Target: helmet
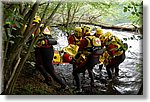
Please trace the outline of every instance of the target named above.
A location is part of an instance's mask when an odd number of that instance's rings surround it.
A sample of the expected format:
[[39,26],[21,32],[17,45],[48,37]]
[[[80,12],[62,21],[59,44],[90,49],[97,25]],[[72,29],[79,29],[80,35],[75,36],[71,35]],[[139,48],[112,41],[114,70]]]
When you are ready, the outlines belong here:
[[112,40],[113,34],[110,32],[106,32],[104,36],[105,36],[105,43],[104,41],[105,44],[110,41]]
[[99,36],[103,34],[103,30],[101,28],[97,28],[96,31],[96,36]]
[[48,26],[44,29],[43,34],[48,35],[52,35],[50,31],[50,27]]
[[35,16],[33,22],[39,23],[41,20],[42,19],[38,16]]
[[80,37],[82,36],[82,31],[81,27],[76,27],[74,30],[75,36]]
[[111,32],[106,32],[105,35],[105,39],[109,39],[113,36]]
[[84,25],[86,26],[82,26],[81,29],[83,30],[84,36],[89,35],[90,35],[91,31],[91,30],[90,26]]

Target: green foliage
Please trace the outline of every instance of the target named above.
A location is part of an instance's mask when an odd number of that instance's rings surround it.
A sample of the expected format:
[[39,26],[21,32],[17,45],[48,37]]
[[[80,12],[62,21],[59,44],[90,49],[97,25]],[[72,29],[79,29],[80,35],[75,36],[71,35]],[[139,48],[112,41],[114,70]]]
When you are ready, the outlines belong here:
[[[119,2],[112,0],[103,0],[103,2],[72,2],[62,2],[61,6],[57,9],[54,8],[58,6],[58,1],[51,1],[50,4],[46,10],[45,11],[45,6],[48,4],[44,1],[40,6],[37,2],[34,6],[34,4],[28,4],[24,3],[20,4],[13,4],[9,3],[4,4],[4,18],[3,22],[4,28],[4,53],[5,51],[4,57],[6,57],[6,63],[4,66],[6,71],[7,70],[5,74],[10,74],[10,75],[6,75],[5,78],[9,78],[5,81],[8,81],[11,75],[13,70],[14,66],[16,65],[19,60],[17,59],[21,57],[21,61],[19,63],[19,67],[17,67],[17,73],[19,73],[23,66],[28,56],[28,55],[32,48],[27,44],[31,35],[30,33],[32,33],[29,28],[31,27],[29,26],[25,27],[25,25],[31,24],[33,19],[35,15],[37,15],[41,17],[45,15],[44,19],[50,22],[48,26],[58,26],[60,25],[59,29],[70,34],[73,30],[76,25],[81,26],[81,24],[75,24],[72,22],[84,22],[100,24],[110,24],[114,25],[118,23],[127,22],[128,24],[131,20],[135,23],[139,22],[140,24],[142,13],[141,9],[142,5],[137,3],[131,2],[131,4],[126,3],[124,4],[119,0],[120,2]],[[29,85],[25,87],[25,89],[28,93],[32,93],[33,87]],[[14,81],[12,85],[9,89],[13,88],[13,84],[14,84],[16,79],[19,76],[16,73]],[[26,62],[28,63],[34,67],[34,63],[30,62]],[[24,29],[25,28],[26,28],[26,30],[24,34],[22,33]],[[125,18],[127,17],[130,12],[130,18]],[[133,37],[127,39],[135,39],[134,35]],[[122,11],[127,14],[127,15],[123,14]],[[45,93],[40,91],[39,91],[38,93]],[[125,6],[123,10],[123,5]]]
[[123,38],[123,40],[127,41],[127,38]]
[[142,9],[143,5],[143,1],[141,1],[141,3],[134,2],[130,2],[128,5],[124,6],[124,7],[123,11],[126,12],[130,12],[131,16],[130,14],[129,19],[133,20],[133,24],[135,24],[141,26],[142,22],[143,11],[142,13],[143,7]]
[[20,7],[16,4],[17,5],[13,5],[11,9],[9,8],[8,8],[10,10],[6,10],[7,8],[8,7],[10,6],[6,5],[4,7],[4,17],[5,21],[4,24],[8,24],[13,27],[13,25],[16,25],[16,27],[20,28],[22,23],[19,21],[23,20],[22,16],[20,15],[18,10],[19,8]]
[[124,41],[131,40],[139,40],[143,39],[143,36],[138,36],[136,37],[135,35],[131,35],[133,36],[127,38],[123,38]]
[[[98,1],[89,2],[79,1],[81,2],[75,1],[77,2],[62,2],[62,4],[61,6],[56,13],[52,21],[50,26],[60,24],[64,24],[74,22],[90,22],[98,24],[108,24],[113,25],[121,23],[126,23],[137,22],[139,15],[140,17],[139,13],[135,13],[135,12],[131,14],[130,13],[128,10],[132,8],[135,10],[133,11],[137,11],[140,9],[135,9],[138,7],[131,7],[133,6],[133,2],[131,6],[130,0],[125,1],[117,0],[118,1],[110,0],[96,0]],[[46,16],[51,13],[53,9],[56,5],[57,3],[56,1],[52,1],[50,4],[46,13]],[[42,4],[44,5],[41,5],[38,11],[37,15],[41,15],[43,12],[44,6],[47,4]],[[137,4],[140,3],[136,0],[131,0]],[[131,17],[132,14],[134,14],[134,17]],[[130,4],[130,6],[128,6],[129,4]],[[121,11],[125,10],[124,11],[124,12]],[[138,5],[134,5],[136,6]],[[66,29],[65,27],[64,29]]]

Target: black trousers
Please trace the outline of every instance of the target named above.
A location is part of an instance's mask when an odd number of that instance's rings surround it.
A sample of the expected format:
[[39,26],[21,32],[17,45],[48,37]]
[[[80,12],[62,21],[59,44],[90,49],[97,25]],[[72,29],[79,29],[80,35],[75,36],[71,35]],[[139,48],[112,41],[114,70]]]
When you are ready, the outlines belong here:
[[81,84],[80,73],[84,73],[87,69],[88,70],[89,76],[91,79],[91,85],[93,85],[94,81],[94,76],[92,70],[95,65],[99,63],[99,56],[95,55],[89,55],[85,64],[86,65],[84,65],[80,68],[76,68],[76,65],[73,65],[73,73],[72,73],[76,82],[77,89],[81,89]]
[[44,77],[46,81],[47,80],[48,82],[49,73],[54,80],[55,81],[61,85],[61,86],[65,86],[66,85],[64,80],[62,80],[62,78],[56,73],[53,65],[52,62],[54,54],[54,52],[53,47],[47,48],[38,48],[38,46],[35,50],[36,65],[36,67],[41,73]]
[[125,60],[126,56],[125,55],[125,50],[122,55],[121,53],[121,55],[116,57],[112,59],[110,63],[107,65],[106,64],[106,68],[108,75],[109,79],[112,79],[112,75],[111,71],[112,69],[112,73],[114,68],[115,68],[115,75],[118,76],[119,74],[119,65]]

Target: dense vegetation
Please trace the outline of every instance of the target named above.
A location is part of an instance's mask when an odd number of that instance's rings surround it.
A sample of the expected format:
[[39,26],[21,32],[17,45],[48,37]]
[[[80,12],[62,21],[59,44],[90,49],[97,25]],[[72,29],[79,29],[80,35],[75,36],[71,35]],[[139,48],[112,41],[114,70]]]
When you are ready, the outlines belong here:
[[[70,33],[74,27],[79,25],[86,24],[94,25],[99,26],[106,26],[114,25],[122,23],[126,23],[134,25],[135,28],[142,29],[142,0],[129,0],[122,2],[122,0],[98,0],[95,2],[88,2],[83,0],[82,2],[73,2],[67,1],[69,2],[61,1],[53,1],[49,0],[49,2],[44,2],[44,0],[41,3],[40,0],[33,0],[33,2],[18,2],[2,1],[3,11],[3,24],[4,28],[3,33],[3,60],[4,89],[4,93],[7,94],[12,94],[14,87],[14,85],[22,69],[29,58],[29,56],[33,56],[29,53],[33,51],[33,44],[37,42],[38,36],[34,39],[31,41],[30,37],[32,33],[37,26],[38,28],[40,24],[39,24],[34,28],[30,30],[30,26],[35,15],[39,15],[42,19],[46,21],[45,26],[49,26],[56,27],[65,32],[66,32]],[[27,25],[26,29],[25,25]],[[28,43],[30,40],[30,44]]]

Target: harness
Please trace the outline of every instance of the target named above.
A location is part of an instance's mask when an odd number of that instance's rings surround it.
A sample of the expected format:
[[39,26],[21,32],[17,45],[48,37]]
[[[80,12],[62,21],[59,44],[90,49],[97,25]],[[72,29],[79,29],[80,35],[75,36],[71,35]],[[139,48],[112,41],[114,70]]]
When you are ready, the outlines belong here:
[[100,55],[102,52],[101,48],[102,50],[101,45],[100,39],[94,36],[86,36],[85,38],[88,42],[88,44],[86,48],[84,48],[83,53],[87,56],[91,55],[89,54],[96,55]]
[[100,39],[94,36],[88,36],[86,37],[85,37],[88,42],[88,44],[86,48],[85,49],[90,52],[94,51],[96,49],[101,49],[101,43]]
[[[124,45],[122,41],[114,36],[112,36],[108,41],[107,43],[106,41],[106,47],[109,53],[110,53],[112,57],[119,56],[123,53],[123,49]],[[112,46],[112,47],[111,48],[111,46]],[[114,47],[113,48],[113,46],[114,46]],[[110,48],[112,49],[109,49]],[[113,54],[113,55],[112,56],[112,54]]]
[[76,38],[73,34],[74,43],[75,45],[79,45],[80,43],[81,37],[80,39]]
[[40,48],[49,48],[53,46],[50,44],[48,38],[49,40],[49,36],[47,36],[41,35],[45,38],[39,39],[39,41],[38,41],[36,46]]

